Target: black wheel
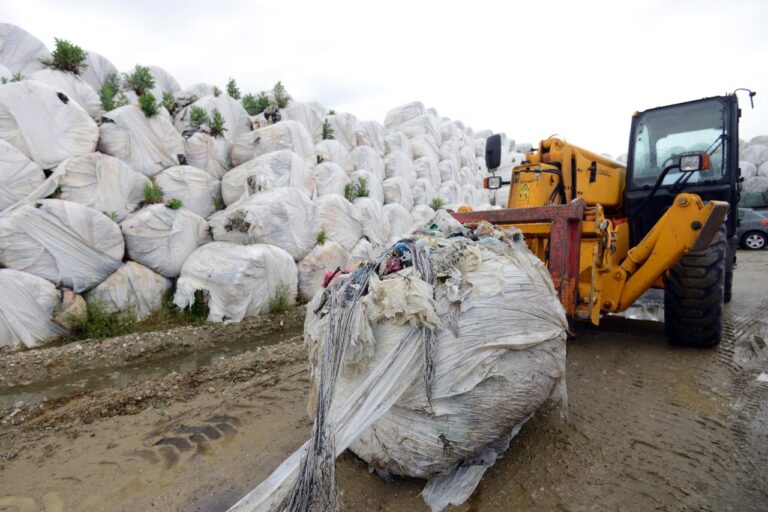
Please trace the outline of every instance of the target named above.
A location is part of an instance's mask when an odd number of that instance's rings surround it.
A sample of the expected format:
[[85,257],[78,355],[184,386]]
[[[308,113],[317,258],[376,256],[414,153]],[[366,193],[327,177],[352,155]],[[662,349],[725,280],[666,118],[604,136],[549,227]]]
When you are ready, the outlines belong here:
[[730,303],[732,296],[733,274],[736,263],[736,252],[737,242],[735,236],[728,241],[726,245],[727,254],[725,266],[726,264],[724,287],[724,303]]
[[665,280],[665,330],[671,342],[680,345],[700,347],[715,347],[721,340],[723,324],[722,320],[726,272],[727,240],[724,227],[719,230],[709,247],[703,251],[687,253],[671,270]]
[[766,243],[768,242],[768,239],[765,234],[757,231],[752,231],[744,234],[741,240],[741,244],[743,248],[750,250],[760,250],[766,247]]

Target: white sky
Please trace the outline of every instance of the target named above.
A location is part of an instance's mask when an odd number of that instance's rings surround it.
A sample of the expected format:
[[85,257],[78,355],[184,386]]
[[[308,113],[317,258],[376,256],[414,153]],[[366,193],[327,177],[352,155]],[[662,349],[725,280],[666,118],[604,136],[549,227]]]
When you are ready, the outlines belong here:
[[768,133],[768,0],[730,0],[536,1],[520,2],[355,1],[242,0],[188,1],[0,0],[0,21],[18,24],[51,47],[56,36],[108,57],[123,72],[138,63],[159,65],[176,77],[182,87],[197,82],[217,83],[222,89],[229,77],[235,77],[243,92],[267,89],[280,79],[294,98],[300,101],[315,100],[338,111],[348,111],[363,119],[383,119],[387,109],[417,99],[446,116],[461,120],[477,130],[486,128],[506,132],[513,140],[535,142],[555,132],[586,148],[615,155],[626,151],[631,113],[637,110],[720,94],[745,86],[757,91],[755,110],[750,110],[747,96],[742,97],[741,138]]

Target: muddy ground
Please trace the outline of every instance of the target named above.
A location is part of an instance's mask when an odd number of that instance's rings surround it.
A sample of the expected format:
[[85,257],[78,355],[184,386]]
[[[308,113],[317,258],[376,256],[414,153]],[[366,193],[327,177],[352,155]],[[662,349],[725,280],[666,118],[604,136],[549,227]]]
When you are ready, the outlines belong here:
[[[199,325],[14,354],[0,354],[0,511],[145,510],[222,511],[257,484],[307,439],[311,425],[305,413],[309,379],[301,335],[304,311],[299,309],[278,317],[253,319],[237,325]],[[577,337],[569,343],[567,380],[570,404],[570,423],[564,424],[556,410],[542,410],[525,426],[504,457],[485,476],[474,496],[456,511],[567,510],[768,510],[768,383],[757,379],[768,367],[768,252],[740,252],[733,301],[728,307],[725,341],[715,350],[696,350],[669,346],[658,323],[609,318],[598,330],[579,325]],[[342,510],[427,511],[419,495],[423,482],[416,480],[383,481],[352,455],[344,454],[338,463]]]

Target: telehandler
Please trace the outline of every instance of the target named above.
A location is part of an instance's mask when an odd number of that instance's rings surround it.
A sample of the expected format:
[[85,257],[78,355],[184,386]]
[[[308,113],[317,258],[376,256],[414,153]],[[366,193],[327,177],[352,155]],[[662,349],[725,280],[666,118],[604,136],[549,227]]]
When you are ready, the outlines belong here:
[[[486,179],[486,188],[495,189],[510,184],[507,209],[451,214],[462,223],[475,224],[482,220],[495,224],[513,225],[523,231],[528,247],[548,266],[566,313],[572,318],[598,325],[603,314],[622,312],[649,288],[664,288],[665,330],[672,343],[704,347],[718,345],[723,331],[723,303],[730,300],[735,259],[737,215],[728,215],[738,204],[741,178],[738,163],[738,121],[741,114],[735,93],[636,112],[632,118],[627,165],[569,143],[559,137],[549,137],[528,153],[523,163],[512,168],[509,182],[494,174]],[[485,161],[493,174],[501,165],[501,136],[495,135],[487,139]]]

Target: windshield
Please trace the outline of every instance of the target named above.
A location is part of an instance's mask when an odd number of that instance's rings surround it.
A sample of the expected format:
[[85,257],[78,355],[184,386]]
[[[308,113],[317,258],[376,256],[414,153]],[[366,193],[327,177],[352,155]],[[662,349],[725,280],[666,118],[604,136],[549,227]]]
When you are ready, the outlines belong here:
[[[726,166],[726,136],[725,107],[720,101],[707,101],[650,111],[640,114],[634,135],[633,177],[632,182],[635,187],[653,186],[663,169],[673,163],[684,153],[705,151],[710,154],[711,164],[708,170],[691,173],[687,182],[692,184],[706,181],[719,180],[724,177]],[[669,186],[675,184],[682,176],[677,168],[667,174],[661,186]]]

